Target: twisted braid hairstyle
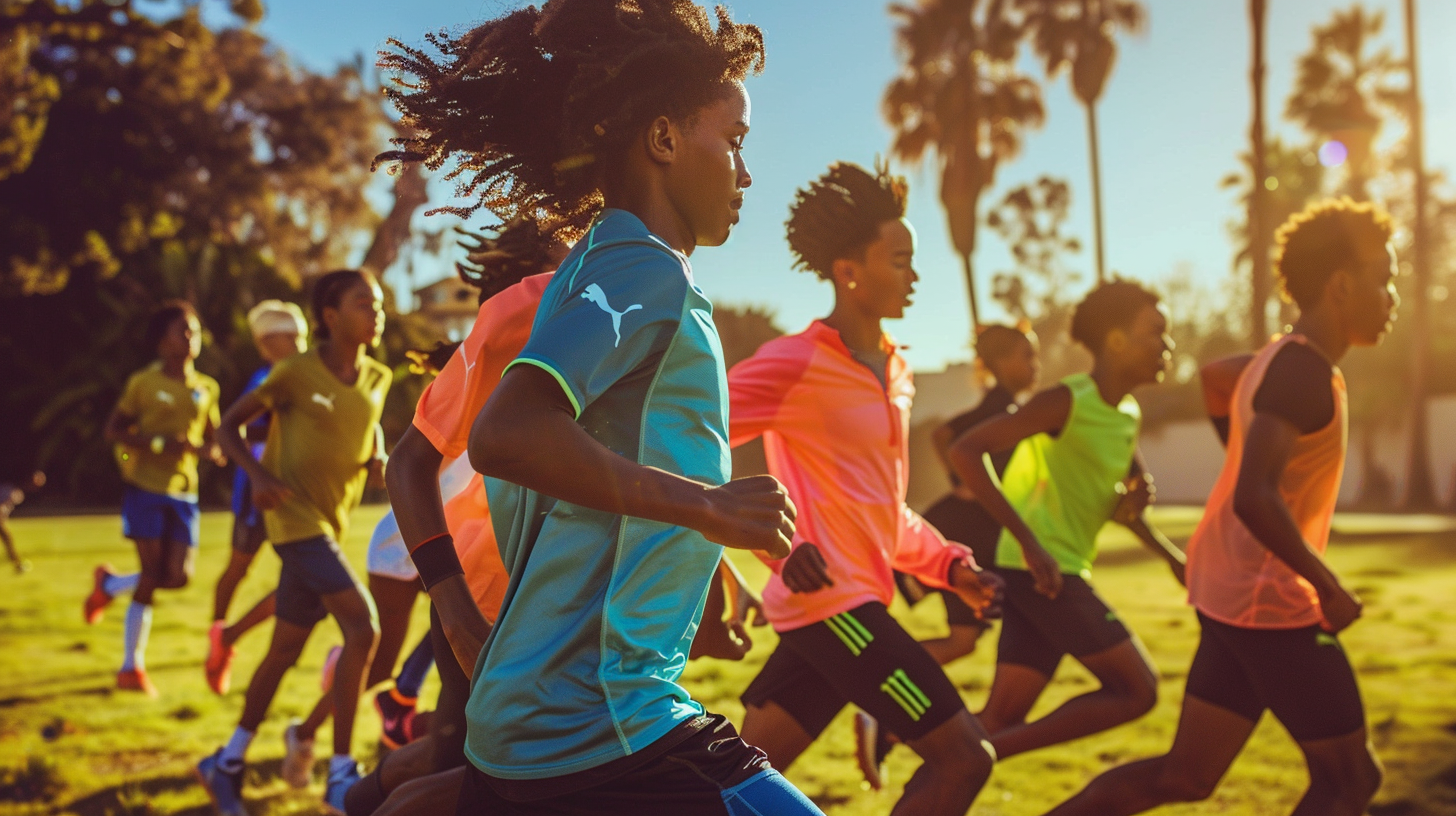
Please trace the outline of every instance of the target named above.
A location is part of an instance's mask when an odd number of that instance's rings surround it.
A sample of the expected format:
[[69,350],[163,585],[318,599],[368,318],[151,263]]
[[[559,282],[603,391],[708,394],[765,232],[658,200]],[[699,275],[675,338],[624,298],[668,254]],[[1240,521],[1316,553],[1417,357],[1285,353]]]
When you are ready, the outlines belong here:
[[432,209],[467,217],[484,207],[506,223],[526,215],[569,242],[581,236],[603,207],[602,186],[612,178],[631,142],[659,115],[688,124],[696,112],[720,98],[728,86],[764,68],[763,36],[757,26],[734,23],[724,7],[716,8],[716,27],[706,10],[690,0],[548,0],[539,8],[532,6],[483,23],[457,36],[442,31],[426,38],[439,57],[392,39],[378,64],[397,78],[387,93],[413,134],[393,140],[398,149],[377,156],[376,165],[383,161],[420,161],[433,171],[454,162],[447,175],[472,205]]
[[797,192],[786,225],[788,243],[795,258],[794,268],[814,272],[821,280],[831,280],[834,260],[862,257],[867,247],[877,239],[881,223],[904,217],[907,205],[908,185],[903,177],[891,175],[886,166],[877,166],[874,175],[853,163],[833,163],[825,174]]
[[467,251],[467,259],[456,264],[459,277],[466,283],[479,289],[479,304],[526,277],[547,271],[552,261],[564,254],[565,244],[556,234],[543,229],[535,219],[519,218],[511,222],[479,232],[459,229],[463,237],[459,244]]
[[1384,210],[1371,203],[1358,203],[1347,196],[1313,203],[1281,225],[1275,236],[1277,274],[1285,294],[1302,309],[1314,306],[1320,299],[1330,278],[1340,269],[1349,269],[1362,258],[1382,253],[1394,230],[1394,222]]

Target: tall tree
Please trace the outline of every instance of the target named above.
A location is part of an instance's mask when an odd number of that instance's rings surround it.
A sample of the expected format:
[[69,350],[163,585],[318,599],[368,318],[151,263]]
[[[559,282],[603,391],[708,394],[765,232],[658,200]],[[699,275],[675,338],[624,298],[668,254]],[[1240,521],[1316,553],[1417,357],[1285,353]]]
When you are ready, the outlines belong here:
[[900,72],[888,86],[883,101],[883,114],[895,132],[892,153],[906,162],[919,163],[929,151],[935,153],[940,171],[940,196],[948,221],[953,244],[962,260],[972,317],[972,338],[980,321],[973,264],[980,197],[993,183],[998,166],[1019,153],[1026,129],[1039,126],[1045,117],[1038,83],[1017,71],[1015,61],[1020,34],[1018,22],[1011,17],[1008,0],[921,0],[913,5],[896,3],[889,10],[899,21],[895,40],[901,60]]
[[1250,131],[1250,152],[1252,180],[1247,201],[1249,242],[1246,250],[1250,264],[1249,346],[1255,349],[1261,348],[1267,338],[1267,310],[1272,282],[1271,267],[1271,239],[1274,226],[1268,206],[1268,168],[1266,156],[1265,105],[1265,38],[1267,19],[1267,0],[1249,0],[1251,35],[1251,67],[1250,74],[1252,113]]
[[1414,177],[1412,238],[1413,244],[1413,276],[1411,317],[1414,348],[1411,357],[1411,394],[1408,424],[1410,430],[1407,463],[1408,478],[1404,504],[1409,509],[1429,509],[1437,505],[1429,457],[1428,409],[1431,340],[1429,305],[1431,287],[1429,241],[1427,222],[1427,178],[1424,161],[1423,105],[1420,90],[1415,0],[1405,0],[1405,33],[1409,78],[1407,105],[1409,125],[1409,156]]
[[1096,106],[1104,91],[1116,60],[1117,48],[1114,36],[1119,30],[1130,33],[1140,32],[1146,24],[1147,12],[1140,0],[1017,0],[1017,6],[1024,15],[1034,52],[1043,60],[1048,78],[1069,67],[1074,94],[1084,107],[1089,146],[1089,160],[1093,195],[1095,266],[1098,283],[1106,280],[1104,243],[1103,203]]

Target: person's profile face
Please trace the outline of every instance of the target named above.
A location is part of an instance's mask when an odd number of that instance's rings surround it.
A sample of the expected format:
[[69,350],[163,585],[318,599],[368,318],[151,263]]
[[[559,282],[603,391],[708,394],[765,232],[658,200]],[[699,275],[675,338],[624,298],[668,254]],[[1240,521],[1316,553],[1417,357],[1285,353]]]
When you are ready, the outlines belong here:
[[882,222],[879,226],[876,239],[865,248],[863,261],[852,265],[854,289],[842,289],[841,293],[859,301],[866,313],[873,314],[882,319],[899,319],[913,302],[914,286],[919,278],[912,265],[916,246],[916,235],[908,222],[904,218]]
[[200,354],[202,342],[202,330],[197,316],[186,314],[174,320],[169,326],[159,342],[157,351],[160,358],[171,361],[195,360]]
[[1039,356],[1035,345],[1030,338],[1023,338],[1006,355],[989,366],[996,378],[997,384],[1013,394],[1019,394],[1035,387],[1040,375],[1040,367]]
[[255,338],[255,343],[262,358],[271,365],[305,350],[305,345],[300,335],[296,332],[282,331],[275,331]]
[[382,290],[372,278],[367,278],[349,286],[340,298],[339,306],[325,309],[326,320],[331,317],[330,328],[331,337],[346,345],[376,346],[382,338],[385,322]]
[[1168,333],[1169,321],[1166,313],[1161,305],[1147,305],[1137,315],[1127,329],[1114,330],[1123,333],[1124,342],[1118,345],[1118,350],[1124,364],[1140,384],[1162,383],[1172,359],[1171,353],[1175,345]]
[[1348,272],[1351,290],[1347,303],[1350,340],[1353,345],[1378,345],[1392,328],[1399,302],[1395,281],[1398,268],[1394,249],[1387,243],[1380,253],[1359,263],[1354,271]]
[[750,100],[741,83],[733,82],[726,85],[718,98],[698,110],[686,124],[678,129],[681,147],[669,168],[666,187],[673,204],[694,238],[696,246],[720,246],[726,241],[733,226],[738,223],[745,189],[753,183],[742,156],[743,144],[749,129]]

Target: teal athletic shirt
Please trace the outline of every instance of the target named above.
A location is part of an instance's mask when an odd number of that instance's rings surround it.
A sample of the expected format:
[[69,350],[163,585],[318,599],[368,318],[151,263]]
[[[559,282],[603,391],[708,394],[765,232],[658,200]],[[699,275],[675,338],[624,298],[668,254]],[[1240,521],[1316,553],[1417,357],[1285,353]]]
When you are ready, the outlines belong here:
[[[545,779],[583,771],[643,750],[682,722],[704,712],[678,683],[723,549],[690,529],[578,507],[500,480],[486,478],[488,500],[502,558],[511,576],[497,622],[473,676],[466,755],[484,774],[503,779]],[[628,212],[608,209],[567,257],[545,291],[528,343],[509,367],[533,364],[554,376],[570,399],[580,424],[599,442],[628,459],[708,484],[722,485],[730,476],[726,371],[710,302],[694,284],[689,263]]]

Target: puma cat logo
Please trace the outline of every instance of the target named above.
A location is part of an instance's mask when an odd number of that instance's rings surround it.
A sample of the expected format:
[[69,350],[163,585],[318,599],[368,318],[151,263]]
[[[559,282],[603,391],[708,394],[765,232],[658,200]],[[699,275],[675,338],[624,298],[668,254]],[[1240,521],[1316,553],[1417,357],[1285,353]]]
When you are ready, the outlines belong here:
[[170,405],[175,404],[175,400],[172,394],[166,391],[158,391],[156,397],[158,401]]
[[635,310],[639,310],[643,308],[641,304],[633,304],[628,306],[623,310],[619,312],[610,305],[604,292],[598,284],[593,283],[587,286],[581,297],[592,302],[605,312],[611,316],[616,340],[613,347],[620,346],[620,331],[621,321],[624,315]]
[[311,401],[321,405],[331,412],[334,412],[334,401],[335,397],[332,395],[326,397],[320,393],[316,392],[311,396]]

